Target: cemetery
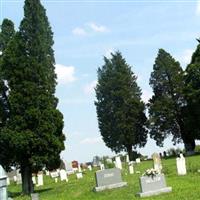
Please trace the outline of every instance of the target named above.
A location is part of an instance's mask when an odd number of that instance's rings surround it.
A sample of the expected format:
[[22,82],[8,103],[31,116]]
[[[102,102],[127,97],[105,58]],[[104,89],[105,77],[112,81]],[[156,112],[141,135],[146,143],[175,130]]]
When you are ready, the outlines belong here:
[[[152,169],[155,165],[153,159],[149,160],[141,160],[139,164],[135,162],[130,165],[134,168],[134,172],[130,174],[129,167],[130,166],[127,162],[122,162],[122,169],[116,168],[115,167],[110,169],[100,170],[100,166],[92,167],[92,170],[88,169],[83,172],[83,177],[77,180],[77,175],[81,172],[76,172],[67,176],[67,182],[66,180],[66,176],[64,175],[65,180],[63,182],[63,177],[61,174],[66,170],[61,171],[60,176],[57,172],[53,172],[49,175],[43,174],[43,184],[35,188],[35,196],[38,196],[42,200],[53,200],[55,199],[64,200],[68,199],[73,200],[79,199],[90,200],[90,199],[105,200],[109,199],[114,200],[132,200],[145,197],[148,200],[166,200],[171,199],[175,200],[184,199],[200,199],[200,190],[199,186],[200,178],[200,168],[199,163],[200,155],[185,157],[185,165],[180,166],[188,171],[183,175],[179,175],[179,168],[176,162],[177,158],[159,159],[159,164],[162,164],[162,173],[153,177],[150,175],[146,177],[147,169]],[[29,198],[20,194],[21,185],[16,183],[12,180],[10,185],[7,186],[9,196],[15,200],[29,200]],[[57,178],[57,182],[54,181],[55,177]],[[195,192],[191,192],[191,187],[192,189]],[[134,173],[137,171],[141,173]]]
[[199,32],[200,0],[191,2],[190,8],[187,7],[189,1],[176,0],[172,1],[102,0],[43,0],[1,0],[0,5],[0,138],[0,200],[171,200],[200,200],[200,37]]

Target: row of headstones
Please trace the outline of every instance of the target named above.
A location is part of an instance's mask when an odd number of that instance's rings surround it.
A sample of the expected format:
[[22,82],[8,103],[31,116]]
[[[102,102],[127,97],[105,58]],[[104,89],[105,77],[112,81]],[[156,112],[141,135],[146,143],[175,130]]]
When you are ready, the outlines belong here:
[[[187,173],[186,166],[186,162],[184,157],[182,153],[181,152],[178,158],[176,158],[176,162],[177,174],[180,175],[186,175]],[[154,153],[152,157],[154,162],[154,169],[158,171],[159,172],[163,171],[162,170],[162,167],[161,158],[159,154],[155,153]]]
[[[64,181],[68,182],[68,175],[76,173],[77,180],[78,179],[84,178],[83,177],[82,169],[79,164],[78,168],[78,172],[74,171],[73,169],[71,170],[57,169],[56,171],[50,172],[46,170],[45,172],[48,177],[49,175],[54,179],[55,183],[57,183],[60,177],[60,181]],[[43,173],[39,173],[39,174],[33,176],[32,179],[33,183],[37,186],[42,186],[44,184],[43,181]],[[88,167],[89,172],[90,171],[92,171],[92,167],[90,164]],[[36,176],[37,178],[37,183],[36,180]]]

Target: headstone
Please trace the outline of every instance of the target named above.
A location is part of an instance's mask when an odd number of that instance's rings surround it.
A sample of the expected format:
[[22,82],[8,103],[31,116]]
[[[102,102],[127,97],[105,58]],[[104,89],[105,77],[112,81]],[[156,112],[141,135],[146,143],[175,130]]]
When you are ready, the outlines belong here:
[[17,178],[16,174],[13,178],[13,180],[16,184],[17,180]]
[[21,173],[20,174],[19,170],[17,170],[16,180],[17,184],[22,184],[22,180]]
[[105,168],[104,164],[100,164],[100,170],[104,170]]
[[[13,170],[9,172],[8,171],[7,175],[10,180],[11,181],[12,181],[16,182],[17,178],[16,180],[17,170]],[[15,176],[15,181],[14,179]]]
[[6,173],[1,165],[0,166],[0,200],[7,200],[8,196],[7,198],[7,177]]
[[140,158],[138,158],[134,161],[136,161],[136,163],[140,163],[141,162]]
[[96,180],[96,187],[94,189],[96,192],[101,191],[106,189],[110,189],[115,188],[122,187],[127,185],[127,183],[122,181],[121,174],[121,170],[116,168],[112,168],[114,169],[107,169],[99,171],[98,170],[95,174]]
[[51,179],[52,178],[56,178],[60,175],[59,174],[57,171],[54,171],[50,172]]
[[92,166],[90,165],[88,165],[88,168],[91,172],[92,170]]
[[178,158],[176,158],[176,162],[177,170],[178,175],[186,175],[187,174],[186,167],[185,159],[183,155],[184,154],[180,154],[180,157]]
[[58,182],[58,178],[56,176],[55,181],[56,184]]
[[130,174],[134,174],[134,169],[132,165],[129,165],[129,172]]
[[82,166],[78,165],[78,172],[81,173],[82,171],[81,167]]
[[8,176],[7,179],[7,185],[10,185],[10,180]]
[[78,179],[82,179],[83,177],[82,173],[78,173],[76,174],[77,178]]
[[68,181],[66,170],[62,169],[60,171],[60,177],[61,181]]
[[126,162],[129,163],[130,162],[129,155],[126,155]]
[[36,177],[34,176],[32,176],[32,181],[35,186],[36,184]]
[[119,156],[115,157],[115,167],[121,169],[122,169],[122,165],[121,160]]
[[161,173],[162,167],[160,155],[158,153],[154,153],[152,156],[154,164],[154,168],[157,172],[158,170],[158,173]]
[[51,173],[47,170],[45,170],[45,173],[48,177],[50,174]]
[[44,185],[43,180],[43,174],[42,173],[38,173],[37,178],[38,178],[37,185],[38,186],[43,186]]
[[67,174],[74,174],[74,169],[73,171],[72,163],[68,163],[67,161],[66,166],[66,170]]
[[95,168],[96,167],[100,165],[100,157],[96,156],[92,158],[94,159],[93,160],[92,164]]
[[31,196],[31,200],[39,200],[39,194],[37,193],[32,193]]
[[172,190],[172,188],[166,186],[166,182],[165,179],[164,174],[158,174],[154,176],[144,176],[140,177],[140,184],[141,192],[137,194],[141,197],[145,197],[155,195],[157,195],[161,193],[171,192]]

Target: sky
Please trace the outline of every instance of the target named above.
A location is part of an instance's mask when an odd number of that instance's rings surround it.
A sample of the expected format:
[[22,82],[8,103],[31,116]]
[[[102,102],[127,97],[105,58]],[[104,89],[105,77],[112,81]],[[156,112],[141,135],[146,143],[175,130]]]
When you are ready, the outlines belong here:
[[[103,65],[103,56],[110,57],[110,53],[119,50],[137,76],[137,82],[143,91],[142,98],[146,103],[152,94],[149,84],[149,78],[152,71],[155,58],[160,47],[169,52],[172,56],[180,62],[184,69],[190,61],[191,56],[197,45],[196,38],[200,38],[200,2],[191,0],[164,0],[160,1],[134,0],[59,0],[47,0],[41,1],[46,9],[48,18],[54,33],[54,44],[53,48],[55,52],[56,66],[56,71],[58,78],[58,84],[56,90],[56,95],[59,99],[58,107],[64,116],[64,132],[66,137],[65,146],[65,151],[62,152],[61,157],[67,161],[77,160],[80,162],[92,161],[93,156],[116,155],[105,146],[99,131],[95,105],[94,107],[95,95],[94,88],[97,81],[97,69]],[[17,31],[23,16],[23,8],[24,0],[0,0],[0,24],[5,17],[11,19],[14,23]],[[163,148],[157,147],[154,141],[149,138],[145,148],[137,149],[140,153],[150,156],[154,151],[161,152],[174,146],[169,138],[165,143]],[[175,147],[182,147],[181,143]]]

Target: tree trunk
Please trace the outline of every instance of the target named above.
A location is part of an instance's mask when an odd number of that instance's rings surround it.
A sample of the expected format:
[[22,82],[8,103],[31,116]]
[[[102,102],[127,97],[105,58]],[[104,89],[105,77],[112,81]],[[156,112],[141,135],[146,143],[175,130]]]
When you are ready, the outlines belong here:
[[22,190],[23,194],[30,195],[34,191],[32,179],[32,174],[31,167],[28,165],[21,165],[22,182]]
[[194,152],[196,144],[195,145],[195,140],[193,139],[187,139],[189,140],[185,139],[184,138],[184,142],[185,150],[187,155],[192,155],[196,152]]
[[127,152],[129,156],[129,160],[132,161],[134,160],[134,157],[132,149],[132,145],[127,145]]

